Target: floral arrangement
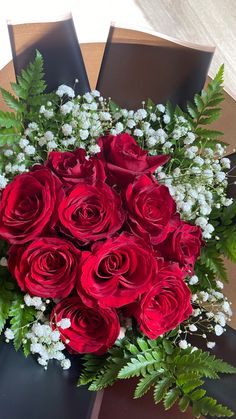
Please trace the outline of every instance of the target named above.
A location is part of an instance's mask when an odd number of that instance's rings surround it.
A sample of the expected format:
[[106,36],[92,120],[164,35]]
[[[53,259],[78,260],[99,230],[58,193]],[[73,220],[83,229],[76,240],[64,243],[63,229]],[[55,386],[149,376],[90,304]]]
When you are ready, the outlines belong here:
[[[230,176],[230,160],[225,157],[226,145],[217,138],[223,134],[205,127],[219,117],[222,99],[223,66],[205,91],[195,97],[195,104],[189,103],[185,112],[169,103],[156,105],[150,100],[142,103],[142,107],[136,111],[121,109],[109,99],[104,99],[96,90],[78,97],[70,86],[61,85],[55,93],[45,94],[42,56],[37,51],[35,59],[12,85],[16,97],[1,88],[2,97],[14,112],[0,112],[0,184],[1,190],[0,213],[1,257],[0,296],[0,332],[4,333],[7,342],[13,340],[16,351],[22,347],[25,355],[36,354],[38,362],[46,369],[49,361],[56,358],[65,370],[71,366],[66,352],[84,354],[84,366],[78,385],[89,385],[89,389],[95,391],[111,385],[118,379],[139,377],[134,397],[140,397],[153,387],[155,404],[163,400],[166,410],[178,401],[180,410],[184,412],[190,404],[193,409],[193,415],[232,416],[233,412],[207,395],[202,387],[205,378],[219,378],[219,373],[235,373],[236,369],[208,352],[215,347],[215,336],[221,335],[232,314],[229,302],[223,293],[223,282],[227,280],[223,257],[236,261],[236,227],[233,222],[236,212],[236,202],[227,196],[227,187]],[[193,344],[193,336],[198,336],[199,348]]]

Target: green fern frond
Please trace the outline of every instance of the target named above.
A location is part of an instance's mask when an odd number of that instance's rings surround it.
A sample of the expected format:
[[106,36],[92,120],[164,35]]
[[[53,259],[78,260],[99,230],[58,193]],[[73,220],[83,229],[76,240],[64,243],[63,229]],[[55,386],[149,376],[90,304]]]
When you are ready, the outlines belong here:
[[0,127],[5,128],[12,128],[19,129],[22,127],[21,122],[13,112],[5,112],[0,110]]
[[163,374],[164,371],[165,370],[160,368],[160,369],[151,373],[140,379],[136,387],[134,395],[134,398],[138,398],[142,396],[155,384],[159,377]]
[[176,387],[171,389],[165,394],[164,399],[164,404],[165,410],[169,410],[175,403],[178,399],[179,401],[179,397],[181,394],[180,390]]
[[21,294],[16,297],[10,308],[9,315],[11,317],[10,321],[11,327],[14,333],[14,346],[17,351],[22,345],[26,335],[29,329],[29,325],[35,320],[36,312],[34,308],[25,306],[23,296]]
[[193,412],[194,416],[198,418],[202,415],[207,416],[205,415],[209,415],[219,417],[230,417],[234,415],[234,413],[228,408],[219,404],[218,405],[216,400],[210,397],[205,397],[201,399],[193,402]]
[[13,300],[15,296],[14,289],[12,286],[11,282],[10,282],[6,279],[4,279],[4,274],[2,271],[5,269],[1,267],[0,272],[1,276],[0,281],[0,334],[1,334],[3,330],[7,320],[9,317],[11,305]]
[[43,79],[44,75],[43,68],[43,59],[41,54],[37,50],[36,53],[35,60],[31,63],[28,66],[25,70],[22,70],[21,74],[17,78],[17,83],[12,83],[11,85],[16,95],[21,99],[26,102],[27,102],[30,97],[40,95],[45,91],[46,85]]
[[197,142],[202,141],[215,140],[218,136],[222,136],[224,134],[222,132],[203,128],[203,126],[210,124],[219,118],[221,113],[221,109],[220,104],[224,99],[223,87],[222,86],[223,82],[224,66],[222,65],[214,78],[208,85],[207,89],[202,91],[201,94],[196,94],[194,97],[194,104],[189,102],[187,104],[187,108],[188,112],[192,119],[193,129],[197,136]]
[[219,278],[226,282],[227,282],[227,275],[226,270],[223,259],[222,259],[220,255],[214,246],[208,246],[204,248],[203,248],[201,252],[201,255],[198,261],[198,262],[212,272]]
[[0,88],[1,93],[3,98],[5,102],[10,108],[19,113],[23,113],[25,109],[24,104],[22,103],[14,96],[9,92],[2,88]]
[[172,386],[173,382],[173,379],[174,378],[166,376],[168,377],[165,377],[156,384],[154,390],[154,401],[156,404],[160,402],[165,396],[169,388]]
[[160,368],[160,362],[162,358],[162,355],[160,351],[156,350],[151,353],[147,352],[143,354],[138,354],[135,358],[131,358],[130,362],[127,363],[121,370],[118,375],[118,378],[123,379],[125,379],[137,376],[137,377],[141,375],[144,376],[149,373],[151,373],[155,370]]

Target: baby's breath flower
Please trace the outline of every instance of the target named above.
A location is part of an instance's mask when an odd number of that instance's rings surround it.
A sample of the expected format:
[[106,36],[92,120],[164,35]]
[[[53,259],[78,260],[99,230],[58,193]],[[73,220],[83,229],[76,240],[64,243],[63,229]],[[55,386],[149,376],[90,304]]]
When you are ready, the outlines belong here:
[[182,349],[187,349],[188,348],[188,344],[186,340],[180,340],[179,343],[179,347]]
[[64,97],[62,96],[67,95],[69,97],[73,98],[75,97],[75,93],[74,90],[70,87],[66,85],[60,85],[57,90],[56,93],[59,97]]

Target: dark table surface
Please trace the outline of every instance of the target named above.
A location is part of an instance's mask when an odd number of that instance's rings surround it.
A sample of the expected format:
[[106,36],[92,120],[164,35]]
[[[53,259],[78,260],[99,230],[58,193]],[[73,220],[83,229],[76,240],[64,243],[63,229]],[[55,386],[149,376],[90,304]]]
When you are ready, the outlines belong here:
[[89,392],[86,388],[77,388],[76,385],[81,367],[81,362],[79,357],[72,357],[72,367],[68,370],[63,370],[57,362],[51,362],[46,372],[31,355],[26,359],[21,351],[16,353],[12,345],[0,342],[0,419],[89,419],[91,415],[96,393]]
[[[25,358],[21,351],[15,352],[12,344],[0,343],[0,419],[90,419],[96,396],[84,388],[77,388],[76,384],[81,368],[81,362],[79,357],[71,357],[72,365],[71,369],[65,371],[55,362],[50,363],[47,372],[38,364],[32,356]],[[183,414],[176,409],[165,412],[162,405],[154,405],[151,393],[143,398],[136,400],[132,399],[135,382],[131,380],[123,380],[104,392],[99,419],[128,419],[132,417],[136,419],[169,419],[175,417],[175,419],[192,419],[191,409]],[[210,395],[217,398],[220,403],[228,405],[236,413],[236,375],[223,375],[221,380],[210,380],[205,384]],[[217,344],[213,353],[236,367],[236,331],[227,326],[227,332],[217,339]]]

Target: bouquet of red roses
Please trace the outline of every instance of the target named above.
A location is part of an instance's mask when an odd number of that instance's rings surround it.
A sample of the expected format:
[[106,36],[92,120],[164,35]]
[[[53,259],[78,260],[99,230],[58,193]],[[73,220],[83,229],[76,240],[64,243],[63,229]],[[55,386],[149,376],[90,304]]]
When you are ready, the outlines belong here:
[[235,242],[236,227],[233,222],[236,212],[236,204],[227,194],[229,159],[224,157],[225,144],[217,139],[220,133],[201,126],[219,116],[219,104],[222,100],[222,67],[208,89],[195,97],[195,105],[188,104],[188,114],[170,105],[156,105],[151,101],[137,111],[121,109],[110,100],[104,100],[96,90],[77,97],[71,87],[61,85],[55,93],[44,94],[43,63],[41,55],[37,53],[36,58],[12,86],[19,99],[2,89],[2,96],[16,113],[0,112],[0,186],[1,190],[0,215],[1,256],[0,261],[0,332],[4,332],[7,343],[13,339],[15,349],[23,348],[25,355],[36,354],[38,362],[46,368],[51,359],[57,359],[65,370],[71,366],[65,352],[84,354],[84,369],[78,384],[89,384],[89,390],[101,390],[119,379],[139,377],[134,397],[140,397],[153,387],[155,403],[163,400],[166,410],[178,401],[182,412],[192,403],[194,415],[232,416],[232,411],[206,395],[202,386],[204,377],[219,378],[218,372],[235,373],[235,368],[193,345],[191,340],[195,333],[209,349],[213,349],[212,332],[217,336],[221,335],[232,313],[229,302],[222,291],[226,275],[223,260],[225,256],[236,261]]
[[[193,273],[195,260],[199,256],[202,242],[201,228],[182,221],[167,187],[158,183],[151,174],[170,159],[167,155],[148,156],[128,133],[115,136],[109,135],[99,138],[100,154],[89,159],[82,148],[71,152],[51,152],[43,165],[34,165],[29,172],[17,175],[3,192],[0,209],[0,236],[10,242],[8,267],[22,291],[31,295],[60,301],[53,307],[51,318],[53,328],[58,328],[63,342],[71,349],[80,353],[93,353],[102,354],[114,344],[120,333],[120,324],[125,326],[128,317],[133,316],[145,335],[153,339],[173,329],[190,316],[192,312],[190,291],[184,280],[186,276]],[[70,327],[64,330],[57,326],[63,317],[70,320]]]

